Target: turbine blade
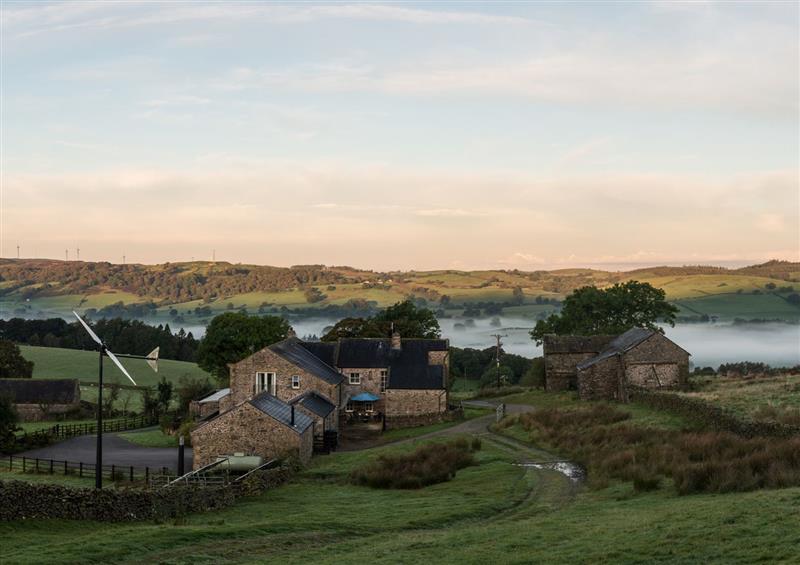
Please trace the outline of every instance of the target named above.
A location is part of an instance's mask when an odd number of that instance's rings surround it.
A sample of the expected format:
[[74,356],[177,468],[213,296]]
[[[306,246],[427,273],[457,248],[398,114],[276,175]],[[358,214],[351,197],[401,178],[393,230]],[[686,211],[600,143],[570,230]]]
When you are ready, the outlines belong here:
[[160,347],[157,347],[147,355],[146,360],[147,363],[156,374],[158,371],[158,367],[159,353]]
[[97,344],[102,345],[101,339],[96,335],[88,324],[73,310],[73,313],[88,333]]
[[138,386],[137,384],[118,359],[110,350],[106,349],[105,352],[109,357],[118,367],[129,380],[136,386]]

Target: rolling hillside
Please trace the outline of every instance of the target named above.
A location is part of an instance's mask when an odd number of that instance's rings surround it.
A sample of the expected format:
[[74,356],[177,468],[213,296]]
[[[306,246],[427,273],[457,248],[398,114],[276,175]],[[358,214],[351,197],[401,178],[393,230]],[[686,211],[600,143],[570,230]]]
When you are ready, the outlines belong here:
[[[102,263],[0,259],[0,316],[46,317],[68,315],[71,309],[96,311],[105,316],[121,315],[177,324],[200,324],[224,310],[245,309],[250,312],[273,313],[291,311],[337,316],[392,304],[408,297],[424,298],[429,304],[456,313],[473,303],[502,303],[519,315],[532,317],[557,308],[557,302],[578,287],[588,285],[604,286],[633,279],[650,283],[665,290],[668,298],[679,306],[683,316],[711,315],[721,319],[746,318],[775,318],[793,321],[800,319],[800,307],[787,298],[800,290],[800,263],[775,261],[734,270],[714,267],[656,267],[625,272],[613,272],[589,269],[565,269],[549,271],[479,271],[373,272],[346,267],[298,266],[288,268],[203,262],[155,265],[117,265]],[[518,296],[515,304],[515,288],[523,292],[521,304]]]

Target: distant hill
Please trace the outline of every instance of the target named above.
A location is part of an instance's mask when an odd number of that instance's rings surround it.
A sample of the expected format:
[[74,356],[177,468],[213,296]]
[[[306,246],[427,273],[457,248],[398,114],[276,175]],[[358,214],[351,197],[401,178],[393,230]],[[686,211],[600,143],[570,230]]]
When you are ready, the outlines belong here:
[[527,272],[518,270],[377,272],[342,266],[305,265],[282,267],[206,262],[171,263],[152,265],[32,259],[1,259],[0,264],[0,313],[1,317],[62,315],[74,308],[100,311],[102,315],[124,315],[141,318],[156,317],[183,323],[201,322],[222,310],[241,309],[260,312],[318,310],[333,316],[383,306],[411,297],[439,308],[452,309],[501,303],[507,312],[540,316],[575,289],[585,285],[603,286],[632,279],[648,282],[665,290],[669,299],[681,305],[686,315],[718,314],[696,302],[716,297],[725,316],[736,317],[739,303],[757,301],[740,310],[749,317],[773,316],[794,319],[798,308],[785,298],[800,289],[800,263],[777,261],[735,269],[708,266],[656,267],[617,272],[589,269],[565,269]]

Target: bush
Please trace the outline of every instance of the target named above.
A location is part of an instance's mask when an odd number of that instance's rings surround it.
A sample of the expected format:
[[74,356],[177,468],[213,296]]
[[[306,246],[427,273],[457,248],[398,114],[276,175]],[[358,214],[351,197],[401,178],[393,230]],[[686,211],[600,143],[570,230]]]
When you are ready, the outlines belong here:
[[545,366],[543,357],[537,357],[532,360],[532,364],[529,368],[523,375],[519,382],[521,386],[541,388],[542,390],[545,386]]
[[353,471],[350,476],[351,482],[357,485],[388,489],[416,489],[433,484],[447,481],[453,478],[458,470],[473,464],[474,460],[472,453],[481,447],[480,440],[476,438],[470,442],[463,438],[443,444],[432,444],[423,446],[408,454],[396,455],[381,455],[375,460]]

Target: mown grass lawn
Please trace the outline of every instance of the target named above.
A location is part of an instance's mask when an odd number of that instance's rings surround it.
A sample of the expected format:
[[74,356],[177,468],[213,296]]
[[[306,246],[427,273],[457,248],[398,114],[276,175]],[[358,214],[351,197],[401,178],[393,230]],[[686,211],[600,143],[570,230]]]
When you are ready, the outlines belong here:
[[140,431],[134,431],[119,433],[119,436],[132,443],[145,447],[150,447],[169,448],[178,446],[179,440],[178,435],[171,435],[163,433],[160,429],[148,429]]

